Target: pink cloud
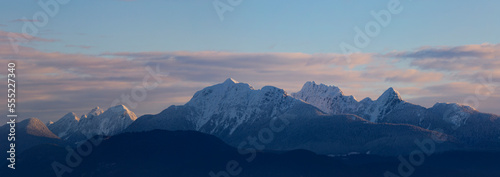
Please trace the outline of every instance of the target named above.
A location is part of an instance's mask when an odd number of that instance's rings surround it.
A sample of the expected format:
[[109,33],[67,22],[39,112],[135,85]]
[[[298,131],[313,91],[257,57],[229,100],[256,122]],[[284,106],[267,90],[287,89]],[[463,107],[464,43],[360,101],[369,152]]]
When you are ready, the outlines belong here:
[[53,42],[56,40],[52,39],[40,38],[41,37],[32,36],[28,34],[17,33],[13,32],[9,32],[0,30],[0,44],[9,44],[9,46],[12,42],[15,43],[25,43],[30,41],[41,42]]
[[424,82],[437,82],[443,79],[444,74],[437,72],[420,71],[415,69],[402,69],[398,68],[393,65],[373,65],[375,66],[370,66],[366,68],[366,72],[362,73],[366,77],[373,77],[384,78],[384,81],[391,82],[415,83]]
[[422,48],[416,51],[408,52],[395,52],[387,54],[386,56],[411,59],[412,65],[425,69],[443,70],[452,71],[459,71],[484,70],[482,69],[490,70],[500,67],[500,61],[498,57],[500,56],[500,44],[489,44],[485,44],[471,45],[467,45],[455,47],[438,47],[432,48],[430,47]]
[[[104,53],[100,55],[68,54],[56,52],[44,52],[28,47],[20,46],[23,52],[15,53],[6,45],[0,44],[0,62],[5,63],[11,60],[17,61],[18,66],[19,82],[26,88],[37,88],[35,89],[22,89],[23,98],[21,100],[32,114],[45,111],[52,108],[43,106],[50,103],[63,110],[77,110],[83,108],[90,108],[97,105],[105,106],[141,82],[147,73],[145,66],[159,66],[162,72],[169,73],[168,77],[163,77],[165,82],[154,91],[149,94],[148,99],[138,107],[138,114],[147,113],[156,113],[172,104],[182,104],[190,99],[193,93],[201,88],[221,82],[228,77],[232,77],[242,82],[250,83],[256,88],[268,85],[277,86],[291,92],[298,91],[304,82],[313,80],[319,83],[334,85],[345,88],[345,92],[361,98],[368,96],[374,98],[390,86],[401,88],[400,92],[403,96],[413,98],[427,96],[435,96],[436,92],[443,96],[473,93],[476,83],[455,78],[437,70],[429,71],[421,68],[415,69],[403,66],[395,61],[392,56],[386,56],[374,54],[357,54],[350,57],[351,61],[346,60],[344,56],[340,54],[271,53],[241,53],[206,51],[198,52],[179,51],[175,52],[136,52]],[[466,74],[489,74],[474,71]],[[493,72],[496,78],[500,73]],[[473,47],[469,50],[478,50]]]
[[88,49],[92,48],[92,46],[84,45],[65,45],[65,47],[79,48],[84,49]]
[[441,81],[443,77],[443,73],[431,72],[425,72],[419,71],[415,69],[408,69],[406,70],[397,70],[392,72],[388,72],[386,77],[386,81],[391,82],[434,82]]

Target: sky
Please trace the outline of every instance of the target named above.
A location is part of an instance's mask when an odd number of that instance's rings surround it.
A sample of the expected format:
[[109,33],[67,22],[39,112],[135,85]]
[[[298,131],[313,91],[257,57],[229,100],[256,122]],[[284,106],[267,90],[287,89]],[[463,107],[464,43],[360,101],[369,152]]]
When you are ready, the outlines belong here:
[[[389,87],[393,87],[401,93],[403,99],[429,108],[437,102],[453,102],[469,105],[483,112],[500,114],[500,59],[500,1],[479,1],[381,0],[365,2],[349,0],[326,1],[244,0],[216,0],[212,1],[190,0],[20,0],[15,2],[3,2],[0,9],[0,61],[3,66],[14,60],[17,65],[17,105],[20,118],[38,117],[45,122],[50,120],[55,121],[68,112],[84,114],[96,106],[106,108],[118,102],[127,106],[139,116],[145,114],[155,114],[171,105],[181,105],[187,102],[197,90],[221,82],[230,77],[241,82],[248,83],[258,89],[267,84],[285,89],[289,93],[297,92],[305,82],[312,81],[340,87],[345,94],[354,96],[359,100],[368,97],[375,99]],[[0,77],[6,79],[7,70],[0,72]],[[0,112],[7,112],[5,106]]]

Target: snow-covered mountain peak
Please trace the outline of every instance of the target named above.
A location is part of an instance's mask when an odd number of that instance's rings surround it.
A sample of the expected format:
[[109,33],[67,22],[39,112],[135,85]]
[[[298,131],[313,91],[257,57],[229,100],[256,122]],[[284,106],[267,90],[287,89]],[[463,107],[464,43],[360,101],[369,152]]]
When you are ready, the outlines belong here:
[[133,121],[137,119],[137,116],[124,105],[117,105],[112,107],[111,107],[98,116],[97,117],[97,118],[102,119],[108,119],[116,117],[123,117],[127,119],[129,119]]
[[302,88],[298,93],[306,94],[309,93],[321,94],[323,96],[327,96],[344,95],[342,91],[337,87],[323,84],[317,84],[313,81],[309,81],[305,83]]
[[91,137],[95,135],[103,135],[110,136],[119,133],[123,130],[134,121],[137,119],[137,116],[124,105],[117,105],[107,109],[107,110],[94,117],[90,117],[81,121],[80,122],[75,129],[87,137]]
[[321,110],[329,114],[342,114],[351,112],[357,109],[359,104],[357,100],[352,96],[345,96],[341,90],[341,89],[335,86],[330,86],[323,84],[317,84],[313,81],[309,81],[305,83],[300,91],[291,95],[295,98],[300,99],[315,106]]
[[53,132],[53,133],[64,139],[72,139],[83,140],[80,138],[87,138],[91,137],[95,135],[103,135],[110,136],[119,133],[123,130],[134,121],[137,119],[137,116],[124,105],[119,105],[108,108],[105,112],[99,107],[94,108],[86,115],[82,115],[80,119],[73,113],[68,113],[62,118],[47,127]]
[[81,118],[78,118],[75,113],[71,112],[70,112],[66,114],[61,118],[57,121],[47,125],[48,128],[55,134],[60,137],[63,137],[69,134],[67,133],[73,130],[76,129],[76,125],[81,121],[79,120],[85,120],[86,116]]
[[468,112],[473,112],[477,111],[476,109],[470,106],[456,103],[440,103],[438,102],[434,104],[432,108],[439,109],[453,109],[460,110]]
[[201,104],[210,103],[210,102],[215,103],[219,102],[225,98],[230,99],[234,99],[236,100],[244,97],[250,93],[251,91],[256,90],[248,84],[244,83],[240,83],[231,78],[230,78],[222,83],[207,87],[201,90],[196,92],[191,99],[186,105],[191,106],[197,106]]
[[387,89],[376,101],[380,103],[386,103],[394,100],[399,101],[403,101],[402,97],[401,97],[400,93],[391,87]]
[[226,79],[223,83],[224,84],[235,84],[239,83],[239,82],[232,78],[230,78]]
[[300,99],[312,105],[329,114],[354,114],[359,115],[372,122],[376,122],[388,114],[395,108],[407,103],[403,101],[399,92],[392,88],[387,89],[376,101],[368,97],[359,102],[352,96],[345,96],[341,89],[335,86],[330,86],[323,84],[316,84],[313,80],[305,83],[300,91],[291,95],[298,99]]
[[67,121],[78,121],[76,122],[80,121],[80,117],[79,119],[76,114],[72,112],[70,112],[68,113],[61,118],[60,119],[60,120]]
[[260,89],[264,92],[275,92],[285,95],[287,95],[287,92],[284,90],[283,89],[272,86],[265,86]]
[[207,87],[195,93],[192,99],[184,105],[194,108],[197,116],[192,117],[192,120],[195,125],[197,130],[209,127],[208,132],[217,131],[228,128],[231,132],[244,122],[255,120],[249,119],[258,116],[274,117],[293,105],[293,102],[298,101],[290,96],[282,89],[271,86],[267,86],[257,90],[248,84],[238,82],[233,79],[227,79],[225,82]]
[[104,110],[97,106],[98,107],[93,108],[88,114],[87,112],[87,117],[94,117],[99,115],[103,113],[104,111]]
[[377,122],[381,119],[382,119],[387,115],[392,112],[395,108],[406,103],[401,97],[398,91],[397,91],[391,87],[390,87],[378,98],[374,101],[370,101],[372,100],[368,98],[365,98],[361,103],[361,109],[358,111],[362,112],[361,115],[368,120],[372,122]]
[[124,105],[117,105],[112,107],[111,107],[107,110],[114,112],[124,112],[124,111],[126,112],[131,111]]
[[436,103],[431,109],[438,111],[443,113],[443,120],[453,124],[456,128],[461,126],[465,124],[470,116],[475,112],[477,112],[478,111],[469,106],[456,103]]
[[365,98],[364,99],[359,102],[361,103],[370,103],[374,101],[369,97],[367,97]]

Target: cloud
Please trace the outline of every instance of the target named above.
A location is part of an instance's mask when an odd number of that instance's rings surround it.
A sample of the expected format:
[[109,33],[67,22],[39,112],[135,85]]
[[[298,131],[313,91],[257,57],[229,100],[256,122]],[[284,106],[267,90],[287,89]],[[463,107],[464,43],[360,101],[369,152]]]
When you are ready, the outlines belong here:
[[286,63],[301,64],[308,66],[325,65],[354,66],[366,64],[370,63],[372,54],[353,54],[350,58],[352,59],[348,61],[343,54],[315,54],[293,53],[237,53],[225,52],[203,51],[201,52],[147,52],[133,53],[129,52],[113,53],[106,53],[102,55],[126,57],[133,59],[145,59],[157,61],[176,58],[181,60],[186,63],[194,61],[215,66],[235,66],[240,68],[261,66],[271,64],[282,64]]
[[421,72],[417,70],[413,69],[408,69],[410,70],[405,70],[393,73],[393,76],[386,77],[386,81],[391,82],[430,82],[441,81],[443,74],[439,73]]
[[[83,109],[89,109],[97,105],[107,107],[116,99],[121,97],[122,94],[130,93],[132,88],[138,85],[141,85],[148,72],[145,68],[146,64],[144,61],[132,61],[125,58],[117,58],[78,54],[67,54],[55,52],[42,52],[29,47],[19,46],[22,52],[16,53],[11,50],[9,45],[0,45],[0,63],[5,65],[10,61],[16,61],[17,82],[18,86],[18,99],[19,107],[23,107],[20,116],[32,117],[40,117],[43,121],[52,120],[56,120],[69,111],[79,111]],[[154,113],[167,105],[158,105],[146,104],[155,110],[145,109],[137,113]],[[168,87],[170,82],[169,78],[164,78],[165,83],[159,89],[163,87]],[[0,111],[6,111],[3,107]],[[155,97],[149,96],[150,99]]]
[[426,70],[438,72],[446,74],[449,79],[460,81],[465,81],[473,83],[483,82],[487,79],[490,84],[500,85],[500,71],[497,69],[500,68],[500,44],[486,44],[469,45],[450,47],[426,47],[413,51],[394,52],[384,55],[385,57],[396,58],[410,61],[410,65],[421,70]]
[[438,85],[435,85],[424,88],[427,90],[431,93],[433,93],[437,95],[439,95],[445,93],[458,95],[456,94],[473,94],[476,87],[479,87],[480,85],[473,84],[465,82],[454,82],[450,83]]
[[497,57],[500,52],[500,44],[490,44],[486,43],[484,44],[472,45],[468,45],[453,47],[425,47],[420,49],[416,51],[408,52],[397,52],[390,55],[397,57],[414,58],[420,59],[433,58],[448,58],[446,59],[455,58],[471,57],[486,58],[490,59]]
[[[390,86],[400,89],[402,96],[414,99],[421,97],[444,97],[452,95],[474,94],[477,85],[481,85],[481,81],[461,80],[460,74],[477,77],[485,77],[489,81],[488,71],[484,73],[477,71],[456,73],[449,75],[448,71],[430,70],[405,66],[392,56],[366,53],[352,55],[350,62],[341,54],[269,53],[242,53],[209,51],[193,52],[182,51],[172,52],[125,52],[105,53],[97,55],[73,54],[40,51],[26,46],[19,46],[23,52],[16,53],[6,44],[0,43],[0,62],[5,64],[13,59],[17,62],[19,79],[19,104],[24,106],[22,115],[39,117],[44,121],[57,119],[69,111],[75,111],[80,115],[95,106],[107,107],[116,99],[130,92],[132,88],[140,84],[148,73],[146,66],[158,66],[163,74],[169,77],[161,76],[164,81],[158,88],[148,93],[148,97],[134,111],[139,115],[147,113],[157,113],[172,104],[185,104],[195,92],[207,86],[222,82],[230,76],[239,81],[249,83],[257,89],[269,84],[293,92],[298,91],[305,82],[313,80],[322,83],[339,86],[347,93],[362,98],[368,96],[375,98]],[[500,76],[499,70],[491,75],[493,79]],[[6,32],[0,32],[0,36],[5,36]],[[414,60],[426,60],[422,57]]]
[[419,50],[408,52],[397,52],[389,53],[387,56],[399,58],[411,59],[411,65],[424,69],[455,71],[465,71],[488,70],[493,70],[500,67],[500,44],[485,44],[473,45],[468,45],[453,47],[437,47],[433,48],[429,47],[419,49]]
[[446,95],[471,95],[479,97],[494,96],[500,96],[500,85],[492,85],[487,83],[483,84],[481,83],[459,82],[450,82],[448,83],[440,84],[436,84],[425,87],[407,87],[399,88],[400,92],[403,93],[414,96],[424,95],[429,96],[436,96],[438,97]]
[[[360,72],[352,71],[343,68],[352,65],[360,65],[369,63],[370,58],[369,54],[361,55],[353,59],[351,63],[346,62],[342,55],[334,54],[315,54],[293,53],[239,53],[221,52],[206,51],[202,52],[153,52],[131,53],[106,53],[105,56],[124,57],[136,61],[146,61],[150,64],[158,64],[164,67],[172,74],[187,80],[208,81],[218,81],[223,80],[229,76],[252,80],[260,76],[261,81],[266,81],[266,75],[270,75],[280,77],[282,81],[304,78],[313,78],[309,76],[337,78],[337,79],[368,80],[360,77]],[[345,76],[349,73],[351,77]],[[270,80],[276,80],[270,77]]]
[[441,81],[443,77],[443,74],[438,72],[429,72],[421,71],[414,69],[398,69],[394,67],[390,66],[385,68],[385,69],[377,67],[368,67],[366,72],[363,75],[366,77],[374,77],[385,78],[384,80],[387,82],[404,82],[408,83],[425,82],[434,82]]
[[427,107],[432,107],[435,103],[452,102],[471,106],[482,112],[492,113],[500,115],[498,110],[498,106],[500,103],[500,85],[492,85],[479,83],[459,82],[451,82],[449,83],[432,85],[430,86],[421,88],[417,87],[412,87],[398,88],[399,92],[409,95],[408,101],[417,104]]
[[17,44],[31,42],[53,42],[56,40],[38,37],[27,34],[20,33],[10,32],[0,30],[0,44],[7,44],[12,45],[10,44],[15,43]]
[[92,46],[82,45],[65,45],[65,47],[79,48],[84,49],[88,49],[92,48]]
[[[24,115],[40,117],[44,120],[54,119],[54,115],[63,115],[67,112],[91,108],[97,105],[105,107],[123,94],[128,92],[143,80],[148,73],[145,67],[159,65],[163,73],[169,73],[168,77],[163,78],[165,82],[158,88],[150,93],[147,100],[135,110],[140,115],[146,113],[156,113],[172,104],[184,104],[198,90],[204,87],[221,82],[228,77],[234,77],[241,81],[250,83],[257,88],[267,85],[274,85],[288,90],[297,91],[305,81],[312,80],[341,83],[358,82],[375,82],[379,79],[366,78],[361,75],[361,71],[348,70],[348,66],[354,64],[359,66],[370,62],[370,54],[355,56],[350,64],[342,60],[341,55],[335,54],[320,54],[314,55],[299,53],[256,53],[200,52],[155,52],[133,53],[108,53],[100,55],[68,54],[56,52],[43,52],[29,47],[19,46],[22,52],[16,53],[4,44],[0,44],[0,62],[5,63],[12,60],[17,62],[21,97],[19,102],[25,105]],[[44,105],[49,103],[53,105],[50,110]],[[37,88],[35,89],[21,89],[22,88]]]

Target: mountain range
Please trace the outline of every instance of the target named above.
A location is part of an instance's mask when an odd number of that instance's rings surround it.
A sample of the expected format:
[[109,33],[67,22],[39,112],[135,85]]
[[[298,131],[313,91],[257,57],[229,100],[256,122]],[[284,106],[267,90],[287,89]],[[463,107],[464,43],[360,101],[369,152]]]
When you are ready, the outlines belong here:
[[100,135],[111,136],[120,133],[138,118],[133,112],[123,105],[118,105],[113,107],[112,107],[105,111],[99,107],[93,108],[90,112],[79,117],[73,112],[68,113],[55,122],[50,122],[46,125],[51,131],[64,140],[71,142],[77,142],[85,140],[96,135]]
[[[247,83],[240,83],[230,78],[221,83],[207,87],[199,91],[184,105],[171,106],[156,115],[144,115],[137,118],[134,113],[123,105],[114,106],[106,110],[96,107],[86,114],[78,117],[73,113],[68,113],[56,122],[47,124],[49,129],[63,140],[73,143],[80,142],[96,135],[112,136],[124,132],[138,132],[156,130],[192,130],[214,135],[235,148],[250,139],[262,145],[259,149],[276,150],[306,149],[321,154],[343,154],[352,152],[391,155],[409,153],[416,147],[414,140],[430,138],[436,134],[446,136],[444,142],[436,151],[446,151],[456,149],[498,149],[500,145],[500,120],[498,115],[481,113],[471,107],[452,103],[437,103],[429,109],[403,100],[399,92],[389,87],[376,101],[369,98],[358,101],[355,97],[345,95],[339,87],[317,84],[313,81],[305,83],[299,92],[290,94],[279,88],[270,85],[257,90]],[[272,121],[284,127],[278,131],[269,131]],[[265,136],[272,136],[272,141],[267,142]]]
[[346,96],[338,87],[321,84],[317,84],[314,82],[307,82],[299,92],[292,94],[295,98],[300,99],[315,106],[325,112],[331,114],[354,114],[376,123],[384,123],[407,124],[416,126],[431,130],[439,130],[445,133],[456,137],[468,145],[487,147],[498,147],[500,140],[500,116],[492,114],[482,113],[469,106],[452,103],[436,103],[433,107],[429,108],[407,102],[403,100],[399,93],[392,88],[388,89],[378,98],[374,102],[371,98],[366,98],[358,102],[353,96]]
[[266,129],[273,120],[286,120],[288,124],[284,130],[273,134],[275,140],[266,144],[266,148],[278,150],[305,149],[322,154],[340,154],[355,151],[361,153],[373,153],[387,155],[391,155],[411,152],[415,147],[414,140],[429,138],[434,134],[442,133],[447,137],[446,142],[438,150],[447,150],[459,148],[471,149],[492,148],[499,148],[500,123],[497,115],[481,113],[471,107],[450,103],[437,103],[433,108],[427,108],[404,101],[398,92],[392,88],[387,89],[380,97],[375,100],[368,98],[358,101],[352,96],[347,96],[337,87],[307,82],[298,93],[288,94],[282,89],[270,86],[266,86],[261,89],[256,89],[245,83],[240,83],[232,79],[228,79],[224,82],[198,91],[189,102],[181,106],[171,106],[157,115],[144,115],[128,127],[125,131],[130,132],[147,131],[156,129],[173,130],[193,130],[215,135],[234,147],[238,146],[250,137],[259,135],[259,131]]
[[[207,87],[195,93],[191,100],[184,105],[173,105],[154,115],[145,115],[138,117],[124,105],[113,106],[105,110],[98,107],[79,117],[74,113],[67,113],[57,121],[44,124],[36,118],[25,119],[16,125],[17,152],[20,168],[33,169],[17,175],[53,176],[53,168],[49,164],[55,161],[63,161],[69,150],[83,146],[88,138],[106,136],[103,143],[97,147],[72,175],[83,176],[122,176],[126,174],[132,176],[169,174],[173,176],[195,176],[206,175],[210,170],[223,169],[225,162],[232,160],[245,161],[244,155],[255,154],[259,156],[254,163],[247,163],[241,176],[300,176],[380,176],[386,169],[395,171],[402,160],[398,156],[407,156],[423,148],[431,148],[431,159],[419,174],[423,176],[435,175],[456,176],[460,174],[495,176],[499,173],[492,168],[496,162],[480,161],[481,157],[500,157],[500,125],[499,116],[479,112],[471,107],[453,103],[437,103],[430,109],[405,101],[395,89],[389,87],[376,101],[369,98],[358,101],[355,97],[346,95],[337,87],[307,81],[299,92],[290,94],[279,88],[271,86],[256,89],[245,83],[240,83],[230,78],[222,83]],[[443,163],[452,164],[445,170],[435,169],[433,165],[439,165]],[[8,134],[9,124],[0,127],[0,133]],[[464,161],[456,162],[457,153],[460,158],[472,160],[474,164]],[[144,157],[148,159],[145,164],[137,166],[137,161]],[[474,170],[464,171],[463,166],[473,166]],[[187,173],[187,166],[197,169]],[[10,143],[2,139],[1,144]],[[361,172],[358,168],[366,170]]]
[[[104,110],[98,107],[79,117],[75,113],[69,112],[57,121],[44,124],[34,117],[18,123],[20,159],[28,159],[35,156],[39,159],[44,155],[28,149],[41,148],[40,152],[49,151],[59,155],[65,146],[76,148],[90,138],[99,135],[117,137],[123,145],[130,146],[135,143],[128,142],[123,137],[149,136],[148,132],[156,132],[151,135],[158,145],[162,147],[170,144],[157,136],[158,130],[197,132],[214,136],[227,146],[238,150],[256,151],[260,153],[293,152],[301,148],[309,153],[333,157],[341,157],[347,154],[364,154],[368,156],[383,156],[394,157],[400,155],[409,155],[423,146],[418,143],[433,140],[432,153],[443,154],[460,151],[494,153],[500,151],[500,120],[498,115],[482,113],[471,107],[454,103],[437,103],[432,107],[428,108],[405,101],[396,89],[388,88],[378,99],[365,98],[359,102],[354,96],[345,95],[340,88],[312,82],[305,83],[299,92],[290,94],[277,87],[267,86],[257,89],[245,83],[240,83],[230,78],[221,83],[207,87],[195,93],[189,102],[183,105],[173,105],[154,115],[145,115],[138,117],[124,105],[117,105]],[[105,171],[130,168],[129,166],[110,167],[95,172],[112,176]],[[112,143],[104,152],[119,147],[118,143]],[[6,133],[9,129],[8,125],[0,126],[0,132]],[[186,146],[199,146],[202,150],[206,147],[192,144],[195,139],[188,141]],[[93,155],[92,159],[97,163],[101,158]],[[85,168],[91,169],[93,164],[87,164]],[[227,155],[228,150],[220,155]],[[339,162],[334,160],[327,164]],[[136,139],[132,142],[141,142]]]

